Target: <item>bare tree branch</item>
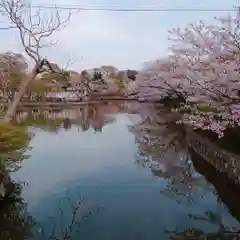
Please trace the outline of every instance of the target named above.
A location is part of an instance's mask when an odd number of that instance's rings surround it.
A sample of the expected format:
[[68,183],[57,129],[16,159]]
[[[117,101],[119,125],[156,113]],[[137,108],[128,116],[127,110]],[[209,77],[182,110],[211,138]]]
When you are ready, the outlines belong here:
[[21,0],[0,0],[0,14],[6,21],[6,26],[0,29],[9,29],[14,28],[18,31],[21,43],[24,50],[29,57],[34,60],[35,64],[34,68],[27,78],[22,81],[18,90],[15,94],[14,98],[7,111],[3,121],[7,122],[11,120],[21,99],[24,95],[29,84],[39,71],[39,66],[42,60],[41,54],[40,52],[42,48],[52,46],[56,44],[56,42],[52,41],[47,42],[46,40],[55,32],[59,31],[66,27],[69,22],[72,15],[72,11],[69,11],[66,17],[63,20],[57,7],[49,16],[45,16],[46,10],[44,13],[40,8],[36,10],[31,7],[31,4],[26,4]]
[[45,16],[40,8],[33,11],[33,10],[30,4],[25,4],[20,0],[1,0],[0,5],[0,11],[3,16],[9,20],[6,23],[6,28],[17,28],[20,36],[21,43],[25,51],[38,65],[41,60],[40,51],[43,47],[51,46],[57,43],[55,41],[51,41],[48,43],[44,43],[45,39],[50,37],[54,32],[59,31],[66,27],[72,15],[71,11],[69,11],[66,17],[62,21],[59,10],[56,8],[54,12],[50,13],[49,16]]

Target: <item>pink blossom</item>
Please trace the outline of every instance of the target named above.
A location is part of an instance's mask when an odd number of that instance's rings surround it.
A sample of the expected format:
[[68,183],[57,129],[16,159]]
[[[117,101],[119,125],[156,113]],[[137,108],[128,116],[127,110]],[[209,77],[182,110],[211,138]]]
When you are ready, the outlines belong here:
[[[236,103],[240,103],[240,83],[239,79],[240,67],[240,21],[239,23],[240,10],[235,17],[229,15],[219,18],[215,18],[215,24],[206,24],[201,20],[197,25],[189,24],[185,29],[177,28],[169,30],[169,40],[173,43],[170,48],[171,52],[169,56],[147,63],[137,77],[134,86],[131,87],[140,99],[149,100],[158,100],[170,96],[180,96],[186,99],[186,108],[191,109],[183,114],[183,121],[191,125],[196,128],[209,129],[217,133],[221,138],[225,129],[232,126],[239,125],[240,108],[236,108]],[[210,103],[216,105],[214,111],[202,111],[197,107],[199,103],[205,103]],[[218,109],[217,114],[215,110]]]

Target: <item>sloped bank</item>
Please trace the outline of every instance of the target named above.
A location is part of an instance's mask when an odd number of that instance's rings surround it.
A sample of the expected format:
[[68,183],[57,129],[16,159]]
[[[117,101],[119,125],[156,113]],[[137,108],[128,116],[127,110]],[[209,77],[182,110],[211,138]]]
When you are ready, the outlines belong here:
[[220,172],[226,174],[228,178],[234,181],[235,183],[240,184],[240,128],[237,124],[229,125],[222,131],[222,135],[223,136],[219,137],[219,132],[214,132],[211,127],[206,127],[205,131],[203,129],[211,123],[209,115],[213,117],[213,122],[224,121],[224,113],[223,109],[219,109],[216,105],[209,103],[187,103],[181,98],[172,99],[170,98],[166,98],[160,101],[165,106],[170,109],[175,109],[174,111],[181,113],[184,120],[184,115],[187,114],[191,115],[196,113],[196,116],[202,117],[202,116],[206,117],[206,125],[201,128],[191,124],[191,122],[187,122],[181,121],[185,124],[187,132],[187,140],[190,147],[198,154],[202,156],[205,160],[216,168]]
[[201,174],[215,187],[217,194],[225,205],[226,205],[229,211],[233,217],[239,221],[240,221],[240,210],[239,206],[240,192],[240,185],[235,183],[229,178],[227,174],[223,172],[219,172],[213,165],[204,159],[201,155],[196,153],[193,149],[190,149],[190,153],[192,160],[193,165],[196,170]]
[[212,165],[215,169],[223,174],[233,181],[234,183],[239,184],[240,184],[240,154],[237,154],[219,147],[219,143],[217,140],[213,142],[213,139],[209,138],[206,133],[199,131],[193,131],[192,129],[188,129],[187,139],[189,147],[197,154],[203,158],[207,162]]

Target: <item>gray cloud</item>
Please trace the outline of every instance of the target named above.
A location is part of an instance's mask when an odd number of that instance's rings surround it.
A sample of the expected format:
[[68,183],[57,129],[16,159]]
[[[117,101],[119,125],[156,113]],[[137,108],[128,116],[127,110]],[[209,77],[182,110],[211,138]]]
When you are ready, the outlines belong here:
[[[219,12],[152,12],[148,13],[118,12],[82,11],[74,15],[68,27],[50,37],[59,41],[58,46],[50,49],[44,49],[42,53],[45,56],[61,65],[66,63],[69,56],[74,58],[78,61],[70,67],[77,70],[94,67],[104,64],[109,64],[114,65],[119,68],[140,68],[142,63],[159,57],[167,53],[169,43],[167,39],[167,30],[178,25],[185,26],[190,22],[195,22],[201,19],[211,20],[215,15],[224,14]],[[184,7],[217,8],[231,8],[236,1],[214,0],[204,0],[196,3],[189,0],[185,0],[178,2],[171,0],[166,1],[146,0],[134,0],[130,2],[125,0],[121,1],[120,5],[119,1],[107,0],[85,0],[80,2],[76,0],[67,1],[65,0],[32,0],[32,4],[50,4],[92,6],[140,7],[141,6],[155,6],[169,8]],[[13,51],[23,51],[16,33],[12,31],[7,32],[5,31],[1,33],[1,42],[0,51],[12,50]]]

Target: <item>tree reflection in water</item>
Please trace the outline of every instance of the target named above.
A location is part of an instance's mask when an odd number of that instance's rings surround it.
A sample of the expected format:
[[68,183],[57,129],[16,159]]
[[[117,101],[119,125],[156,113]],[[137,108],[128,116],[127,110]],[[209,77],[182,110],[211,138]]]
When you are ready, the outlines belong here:
[[[62,213],[66,211],[65,208],[69,206],[70,210],[68,212],[69,224],[57,223],[56,228],[50,229],[50,232],[45,231],[45,228],[41,228],[33,218],[27,211],[27,205],[21,195],[23,184],[21,183],[13,182],[10,177],[10,172],[19,169],[21,162],[29,156],[28,154],[30,149],[29,144],[32,136],[27,134],[22,134],[20,139],[17,135],[17,137],[11,140],[11,144],[4,145],[11,146],[11,149],[3,149],[1,144],[0,163],[0,239],[3,240],[36,239],[36,237],[40,237],[40,239],[74,239],[74,236],[79,230],[83,220],[91,215],[92,211],[87,211],[79,217],[79,211],[83,211],[82,203],[82,199],[75,201],[68,197],[61,200],[65,201],[64,208],[59,207],[59,212],[63,219]],[[70,129],[73,126],[81,126],[82,130],[87,129],[91,126],[93,128],[97,131],[101,131],[103,126],[106,124],[110,124],[116,120],[110,114],[117,111],[118,106],[112,105],[89,105],[79,109],[74,109],[68,117],[64,116],[63,111],[49,111],[47,112],[41,109],[36,110],[28,109],[18,114],[14,119],[20,128],[26,129],[29,126],[37,127],[45,131],[56,133],[62,128],[66,130]]]
[[189,149],[186,138],[187,134],[183,125],[179,124],[175,124],[178,116],[174,113],[167,112],[159,108],[158,114],[152,115],[153,112],[149,106],[148,111],[144,112],[143,121],[130,127],[130,131],[134,134],[136,142],[138,146],[138,151],[136,155],[136,163],[142,167],[149,167],[154,175],[160,178],[167,179],[167,184],[160,192],[166,196],[177,201],[177,203],[181,203],[194,204],[204,196],[204,194],[211,193],[217,197],[216,204],[217,212],[209,211],[201,215],[188,214],[189,218],[193,221],[199,220],[207,222],[211,224],[215,224],[219,228],[214,232],[208,232],[195,228],[189,228],[182,231],[175,229],[166,231],[169,235],[170,239],[176,240],[191,239],[232,239],[240,239],[240,233],[238,229],[227,227],[222,223],[222,202],[225,203],[231,215],[237,219],[240,219],[239,204],[237,202],[240,197],[240,189],[232,183],[226,177],[222,175],[212,166],[203,159],[198,157]]
[[117,103],[116,104],[110,103],[105,104],[101,103],[97,104],[87,104],[77,108],[72,108],[46,109],[24,109],[18,113],[14,120],[24,125],[32,126],[43,129],[43,130],[57,133],[60,129],[64,128],[67,132],[73,126],[79,127],[82,132],[86,131],[90,128],[94,129],[95,133],[101,132],[104,125],[110,124],[117,120],[111,114],[118,112],[121,107],[121,104]]
[[[0,239],[4,240],[41,239],[43,240],[48,239],[64,240],[69,239],[76,239],[74,236],[78,233],[84,220],[91,216],[93,212],[98,212],[100,208],[88,210],[84,207],[85,199],[81,197],[69,196],[67,195],[59,200],[59,216],[50,218],[51,222],[48,226],[43,227],[31,216],[27,210],[27,205],[22,196],[22,190],[25,183],[16,182],[12,181],[7,170],[5,173],[1,172],[1,176],[5,175],[5,180],[4,185],[6,193],[0,200]],[[53,224],[53,219],[59,220]],[[63,214],[67,212],[67,215]]]
[[0,239],[3,240],[10,240],[8,239],[15,240],[24,239],[31,236],[31,230],[34,224],[34,221],[27,211],[26,204],[21,196],[22,184],[10,181],[6,186],[7,193],[5,197],[1,200],[0,215]]
[[207,212],[206,211],[203,215],[199,215],[189,214],[189,219],[199,221],[200,225],[202,220],[203,221],[214,225],[217,226],[217,230],[213,232],[206,232],[200,229],[196,228],[188,228],[183,231],[178,231],[177,229],[173,230],[166,230],[166,233],[169,234],[170,239],[175,240],[189,240],[187,239],[196,240],[218,240],[222,239],[227,240],[232,240],[239,239],[240,235],[240,233],[239,229],[232,227],[232,228],[224,226],[219,218],[219,214],[211,211]]
[[22,161],[29,157],[28,153],[30,149],[29,144],[33,136],[27,132],[27,128],[23,126],[19,126],[10,124],[1,124],[0,127],[0,196],[0,240],[16,240],[23,239],[31,235],[31,229],[34,223],[32,217],[28,213],[26,209],[26,204],[21,196],[22,187],[22,183],[18,183],[11,180],[10,172],[20,169]]
[[[10,181],[7,186],[7,190],[8,194],[1,200],[0,211],[0,240],[7,240],[34,239],[32,240],[41,239],[43,240],[48,239],[64,240],[69,239],[76,239],[75,237],[81,228],[83,221],[90,217],[93,212],[98,212],[100,208],[88,210],[83,206],[85,199],[80,197],[76,200],[74,200],[68,196],[62,198],[59,202],[59,216],[49,218],[50,222],[49,226],[42,227],[27,211],[27,205],[21,195],[22,191],[23,184]],[[57,219],[58,221],[53,223],[54,219]],[[63,214],[67,212],[67,215]]]
[[45,222],[43,227],[40,223],[36,223],[32,230],[32,238],[30,239],[37,240],[53,239],[56,240],[65,240],[70,239],[68,240],[78,239],[78,233],[82,228],[82,224],[94,213],[96,213],[101,209],[97,207],[96,209],[92,208],[86,207],[86,199],[80,196],[75,195],[70,195],[66,192],[65,196],[60,199],[56,202],[57,207],[57,211],[54,215],[44,219]]
[[[134,134],[138,149],[136,156],[136,163],[142,167],[149,167],[154,176],[166,179],[168,183],[160,193],[175,200],[179,203],[193,204],[206,192],[215,192],[227,206],[231,208],[223,199],[223,194],[220,193],[220,187],[225,184],[217,183],[207,175],[215,176],[215,179],[219,178],[218,174],[207,173],[200,169],[195,156],[188,150],[185,127],[183,125],[175,123],[179,116],[161,108],[156,115],[146,114],[147,117],[141,122],[129,127],[130,131]],[[81,131],[86,131],[91,127],[97,132],[101,132],[104,125],[110,124],[116,120],[110,114],[118,112],[120,107],[116,104],[110,105],[89,105],[76,109],[63,109],[57,110],[33,112],[32,110],[25,111],[25,118],[19,115],[15,120],[25,125],[37,126],[46,131],[58,132],[62,127],[67,131],[73,126],[80,126]],[[31,235],[30,230],[35,223],[26,210],[26,206],[20,196],[21,186],[8,180],[12,190],[8,196],[10,201],[6,201],[6,205],[1,205],[0,228],[1,232],[0,239],[20,239]],[[233,239],[237,237],[239,233],[236,229],[231,229],[223,225],[221,218],[221,201],[217,201],[218,212],[206,212],[201,216],[189,214],[189,218],[194,221],[197,220],[212,223],[218,226],[218,230],[212,233],[207,233],[199,229],[188,229],[181,231],[177,229],[166,231],[172,239]],[[80,203],[73,208],[73,213],[72,217],[75,221],[74,228],[70,219],[70,225],[65,228],[60,227],[60,231],[55,229],[47,238],[46,236],[42,239],[69,239],[79,227],[81,222],[76,217],[75,212],[79,209]],[[214,185],[209,185],[204,177]],[[37,235],[44,235],[42,230]],[[204,167],[204,169],[209,169],[209,167]],[[227,192],[226,188],[222,191]],[[233,196],[229,193],[230,198]],[[202,174],[198,174],[196,170]],[[222,180],[226,183],[226,179]],[[5,173],[3,168],[2,173]]]
[[169,180],[166,186],[161,192],[165,196],[175,199],[178,203],[185,202],[188,204],[194,203],[204,189],[204,191],[211,191],[203,176],[197,174],[192,164],[191,158],[188,152],[188,146],[186,138],[186,134],[185,126],[181,124],[176,124],[176,121],[181,118],[178,114],[170,112],[169,110],[159,107],[157,112],[154,116],[153,113],[148,106],[149,114],[143,117],[143,121],[134,125],[129,127],[131,132],[134,134],[136,142],[138,146],[138,151],[136,154],[136,164],[142,167],[149,167],[154,175],[154,176]]
[[71,129],[72,125],[71,120],[70,118],[65,118],[64,120],[63,118],[62,125],[63,123],[63,128],[67,131]]
[[219,172],[216,168],[206,161],[199,155],[196,153],[191,149],[189,151],[191,155],[193,164],[195,169],[206,178],[206,180],[214,186],[214,188],[213,193],[217,196],[218,204],[218,206],[221,202],[225,204],[229,212],[234,218],[240,222],[240,210],[239,206],[240,192],[240,185],[236,184],[224,173]]
[[[28,213],[26,208],[26,204],[21,196],[22,187],[22,183],[18,183],[11,180],[10,172],[15,171],[20,168],[20,163],[29,156],[26,154],[29,149],[29,143],[30,139],[24,131],[18,132],[19,128],[14,129],[12,125],[11,127],[19,134],[11,135],[11,139],[4,138],[5,140],[1,145],[6,147],[1,149],[0,160],[0,188],[1,186],[0,195],[0,240],[14,240],[25,239],[25,237],[31,236],[31,229],[34,223],[33,219]],[[8,132],[4,132],[5,136],[10,133],[10,128]],[[12,144],[7,144],[8,142]]]

